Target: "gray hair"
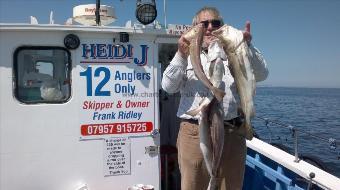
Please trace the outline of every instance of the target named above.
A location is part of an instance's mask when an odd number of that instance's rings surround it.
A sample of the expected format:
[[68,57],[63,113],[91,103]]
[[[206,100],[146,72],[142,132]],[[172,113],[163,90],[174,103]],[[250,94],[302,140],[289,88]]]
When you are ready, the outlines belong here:
[[201,8],[195,15],[193,19],[192,24],[194,26],[198,24],[198,22],[197,24],[199,18],[198,18],[201,13],[204,12],[209,12],[213,14],[215,16],[221,21],[221,25],[225,24],[224,23],[223,19],[218,10],[216,9],[218,8],[212,7],[204,6],[206,7]]

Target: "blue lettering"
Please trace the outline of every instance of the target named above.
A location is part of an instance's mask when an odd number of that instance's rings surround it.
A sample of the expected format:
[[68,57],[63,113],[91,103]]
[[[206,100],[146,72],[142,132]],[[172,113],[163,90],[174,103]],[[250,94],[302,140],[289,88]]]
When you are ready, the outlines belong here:
[[96,44],[90,44],[91,48],[91,55],[90,58],[91,56],[94,60],[96,57],[96,46],[95,48]]
[[92,119],[95,120],[99,117],[98,112],[94,112],[93,117]]
[[[148,48],[150,48],[146,45],[140,45],[141,49],[141,56],[139,57],[134,57],[134,50],[135,50],[132,44],[126,44],[128,45],[120,44],[106,44],[100,43],[98,44],[82,44],[82,58],[87,59],[91,58],[94,59],[133,59],[133,63],[139,66],[143,66],[147,64],[148,60]],[[128,63],[131,61],[125,60],[122,62]]]
[[96,54],[98,58],[103,59],[103,58],[107,58],[106,48],[106,44],[97,44],[97,54]]
[[147,64],[147,58],[148,46],[146,45],[140,45],[142,49],[142,60],[140,61],[139,62],[138,58],[134,58],[134,63],[138,65],[139,66],[143,66]]
[[117,85],[116,83],[114,87],[115,89],[115,93],[120,93],[129,94],[133,95],[135,93],[136,87],[136,86],[128,84],[126,85],[128,86],[124,86],[122,85],[117,83]]
[[[119,45],[115,46],[115,48],[114,57],[117,58],[121,59],[125,58],[127,54],[126,49],[123,45]],[[120,49],[122,49],[121,53],[120,50]]]
[[113,54],[112,50],[113,52],[112,44],[107,44],[108,52],[108,56],[107,54],[108,58],[112,58],[111,59],[113,58],[113,55],[112,52]]
[[133,54],[133,46],[130,44],[128,44],[127,47],[128,50],[127,57],[132,58]]
[[88,45],[86,44],[82,44],[83,53],[82,56],[84,58],[88,58],[88,54],[90,51],[90,49],[88,49]]

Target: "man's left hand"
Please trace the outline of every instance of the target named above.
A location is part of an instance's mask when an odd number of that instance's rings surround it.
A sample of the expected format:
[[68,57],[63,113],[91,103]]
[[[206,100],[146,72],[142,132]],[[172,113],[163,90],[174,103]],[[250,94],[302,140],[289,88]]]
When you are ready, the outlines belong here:
[[243,32],[244,39],[245,39],[248,45],[250,45],[252,38],[252,36],[250,32],[250,21],[247,21],[245,26],[245,30]]

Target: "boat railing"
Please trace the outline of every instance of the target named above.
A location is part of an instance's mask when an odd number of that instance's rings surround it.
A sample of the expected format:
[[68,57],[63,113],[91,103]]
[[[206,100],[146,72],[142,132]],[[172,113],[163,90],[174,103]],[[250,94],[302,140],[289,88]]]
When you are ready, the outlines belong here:
[[264,189],[272,189],[309,190],[313,189],[318,190],[336,190],[340,185],[340,179],[337,177],[303,160],[296,162],[294,160],[294,156],[287,152],[269,144],[257,138],[253,138],[251,141],[247,141],[247,148],[248,146],[246,161],[246,168],[244,185],[243,190]]
[[[283,189],[302,190],[300,189],[335,190],[340,184],[340,179],[337,177],[329,173],[322,164],[313,162],[318,160],[314,160],[306,155],[301,154],[298,148],[302,141],[301,135],[303,134],[313,138],[320,142],[326,142],[333,153],[336,152],[339,160],[340,153],[337,149],[337,145],[339,142],[334,138],[327,138],[308,132],[304,129],[287,124],[264,117],[256,116],[255,119],[263,120],[270,135],[269,138],[269,143],[265,143],[261,139],[266,140],[259,137],[247,142],[248,151],[246,161],[248,172],[246,171],[244,188],[245,190],[260,189]],[[272,126],[288,129],[288,135],[291,135],[293,139],[293,150],[281,144],[273,143],[274,138],[274,134],[271,130]],[[280,140],[281,136],[277,136],[276,140]],[[264,183],[258,183],[254,181],[261,181]]]
[[327,143],[331,151],[337,153],[337,158],[339,161],[340,157],[340,152],[337,148],[337,146],[340,142],[340,141],[338,141],[334,138],[326,138],[306,131],[298,127],[293,126],[289,124],[284,124],[281,122],[269,119],[269,118],[259,116],[255,116],[255,118],[259,119],[264,121],[266,127],[269,131],[270,135],[269,142],[271,143],[273,138],[273,134],[271,130],[270,129],[269,124],[274,124],[275,126],[282,127],[288,129],[291,133],[291,134],[294,139],[294,154],[295,158],[294,162],[299,162],[300,160],[299,155],[299,151],[298,147],[299,143],[299,134],[304,134],[308,136],[316,139],[323,142]]

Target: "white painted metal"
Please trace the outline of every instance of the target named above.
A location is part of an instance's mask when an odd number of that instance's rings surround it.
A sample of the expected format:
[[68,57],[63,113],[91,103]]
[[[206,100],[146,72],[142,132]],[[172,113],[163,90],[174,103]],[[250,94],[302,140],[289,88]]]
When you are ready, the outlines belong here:
[[275,147],[256,138],[254,138],[250,141],[247,140],[247,147],[248,147],[276,162],[304,178],[310,180],[309,174],[312,172],[315,174],[315,178],[311,180],[321,187],[326,189],[335,190],[339,189],[340,185],[340,179],[302,160],[295,162],[295,157]]
[[[34,190],[44,189],[55,190],[75,190],[80,189],[99,190],[124,190],[135,184],[149,184],[160,190],[160,162],[159,155],[150,155],[145,153],[145,147],[152,146],[159,146],[159,135],[154,138],[148,134],[140,135],[121,135],[130,139],[131,175],[104,176],[103,164],[105,164],[103,138],[119,137],[119,135],[108,135],[92,138],[83,138],[80,133],[80,125],[84,120],[81,106],[86,86],[85,79],[80,77],[79,73],[83,71],[85,66],[80,63],[82,47],[71,51],[72,67],[72,82],[71,99],[63,104],[42,104],[28,105],[21,103],[13,96],[13,54],[17,47],[28,45],[33,46],[55,46],[64,47],[63,41],[65,36],[70,33],[77,34],[82,42],[89,42],[112,43],[113,37],[119,42],[119,32],[130,32],[130,42],[136,44],[145,43],[149,45],[150,61],[144,68],[152,74],[152,79],[147,89],[151,92],[158,93],[159,79],[158,55],[158,45],[153,42],[165,35],[165,31],[152,31],[148,33],[149,30],[117,28],[104,29],[93,27],[66,26],[30,25],[0,25],[0,54],[1,58],[0,67],[0,164],[0,189],[7,190],[15,190],[19,189]],[[150,98],[153,114],[148,119],[152,121],[155,129],[159,129],[158,102],[158,96],[156,95]],[[114,96],[110,99],[118,98]]]

